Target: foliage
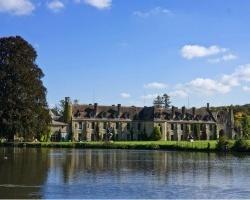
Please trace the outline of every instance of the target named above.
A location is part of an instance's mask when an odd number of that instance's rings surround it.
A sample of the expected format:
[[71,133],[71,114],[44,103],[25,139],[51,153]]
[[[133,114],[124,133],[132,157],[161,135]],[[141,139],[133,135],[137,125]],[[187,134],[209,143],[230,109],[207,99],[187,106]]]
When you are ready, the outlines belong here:
[[163,98],[162,97],[158,95],[154,100],[153,102],[154,106],[158,108],[162,108],[164,104]]
[[63,116],[64,111],[65,107],[65,100],[63,99],[61,100],[60,100],[59,104],[54,106],[51,110],[52,110],[52,112],[59,116]]
[[164,107],[167,108],[169,108],[171,103],[170,98],[170,96],[166,94],[164,94],[162,98],[163,98],[164,103]]
[[50,124],[51,120],[46,100],[46,88],[43,86],[42,79],[44,75],[42,71],[36,63],[37,53],[31,45],[19,36],[14,37],[6,37],[0,38],[0,112],[0,135],[6,137],[10,140],[14,140],[14,135],[22,136],[26,139],[32,139],[35,137],[39,139],[41,135],[46,133],[49,131],[48,126]]
[[236,140],[233,146],[233,149],[236,151],[243,152],[248,150],[249,149],[247,141],[241,138],[237,140]]
[[160,108],[164,107],[165,108],[169,108],[171,103],[170,98],[170,96],[166,94],[164,94],[161,96],[159,95],[155,98],[153,102],[154,106]]
[[153,130],[153,132],[151,136],[151,139],[155,141],[160,140],[161,140],[162,136],[162,134],[159,126],[155,126]]
[[250,134],[250,116],[244,115],[243,116],[242,121],[241,125],[242,123],[242,129],[243,137],[246,139],[248,139]]
[[228,151],[229,147],[229,142],[226,136],[222,136],[218,138],[220,139],[217,141],[217,145],[216,146],[217,150],[222,151]]

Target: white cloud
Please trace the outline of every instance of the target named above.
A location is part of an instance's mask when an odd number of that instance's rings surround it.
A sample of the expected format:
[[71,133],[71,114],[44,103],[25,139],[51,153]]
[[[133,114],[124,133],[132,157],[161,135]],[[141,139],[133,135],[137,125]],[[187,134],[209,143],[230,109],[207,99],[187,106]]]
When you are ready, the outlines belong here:
[[64,8],[64,4],[60,1],[58,0],[54,0],[50,2],[47,4],[47,7],[54,12],[57,12]]
[[[177,90],[182,90],[187,93],[197,94],[204,95],[224,94],[228,93],[234,88],[240,86],[244,83],[246,83],[250,82],[250,64],[245,64],[247,65],[243,65],[236,68],[233,73],[229,74],[225,74],[221,76],[221,77],[217,79],[205,78],[198,78],[194,79],[189,82],[182,84],[177,84],[176,86]],[[248,89],[245,85],[242,89],[245,91],[249,90]]]
[[106,9],[110,8],[112,4],[112,0],[84,0],[85,3],[98,9],[103,10],[101,9]]
[[128,93],[124,92],[119,95],[123,98],[130,98],[132,96]]
[[32,13],[35,8],[35,7],[31,1],[29,0],[0,0],[0,12],[4,12],[9,13],[15,15],[28,15]]
[[146,100],[151,99],[157,98],[156,97],[160,94],[149,94],[141,96],[141,98]]
[[169,10],[165,8],[157,7],[154,8],[148,11],[136,11],[133,13],[134,15],[139,17],[146,18],[148,17],[157,15],[162,14],[171,14],[173,13]]
[[211,59],[207,60],[212,63],[218,63],[223,61],[227,61],[234,60],[238,58],[237,56],[231,53],[227,54],[226,54],[218,58]]
[[154,82],[150,83],[146,84],[145,83],[144,88],[151,89],[166,89],[167,87],[168,86],[164,83],[157,82]]
[[213,94],[217,92],[222,94],[226,94],[226,93],[230,92],[231,88],[231,85],[224,84],[219,81],[213,80],[214,79],[204,78],[196,78],[188,83],[187,86],[191,87],[194,90],[198,92],[204,93],[209,95]]
[[182,57],[189,60],[195,58],[207,57],[212,55],[216,55],[228,51],[227,49],[223,48],[220,47],[215,45],[208,47],[197,45],[186,45],[181,48],[181,53]]
[[227,61],[237,59],[237,56],[233,54],[229,54],[222,56],[222,60],[225,61]]
[[173,91],[168,94],[172,97],[177,97],[184,98],[188,96],[187,92],[183,90],[175,90],[177,91]]

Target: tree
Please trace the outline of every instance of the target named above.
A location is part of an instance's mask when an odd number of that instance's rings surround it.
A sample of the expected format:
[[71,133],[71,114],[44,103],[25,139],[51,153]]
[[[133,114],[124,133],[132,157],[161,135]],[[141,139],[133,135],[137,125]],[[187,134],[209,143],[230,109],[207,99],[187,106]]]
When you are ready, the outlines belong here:
[[154,99],[153,103],[154,105],[154,106],[158,108],[162,108],[164,104],[163,98],[159,95]]
[[248,139],[250,134],[250,117],[246,115],[243,115],[242,120],[242,129],[243,137],[246,139]]
[[63,116],[65,108],[65,100],[63,99],[61,100],[60,100],[59,104],[56,105],[51,109],[56,115]]
[[43,86],[42,79],[44,75],[42,71],[36,63],[37,53],[31,45],[19,36],[14,37],[6,37],[0,38],[0,134],[10,140],[14,140],[14,135],[21,136],[25,139],[32,139],[35,137],[39,139],[42,134],[46,134],[49,130],[49,125],[51,121],[46,99],[46,88]]
[[151,135],[152,140],[156,140],[156,141],[161,139],[162,135],[161,131],[159,126],[155,126],[153,130],[152,137]]
[[169,108],[171,103],[170,98],[170,96],[166,94],[163,94],[163,96],[158,95],[154,100],[153,103],[155,107],[160,108],[164,107],[165,108]]
[[164,106],[165,108],[169,108],[171,103],[170,98],[170,96],[166,94],[164,94],[162,98],[163,98]]

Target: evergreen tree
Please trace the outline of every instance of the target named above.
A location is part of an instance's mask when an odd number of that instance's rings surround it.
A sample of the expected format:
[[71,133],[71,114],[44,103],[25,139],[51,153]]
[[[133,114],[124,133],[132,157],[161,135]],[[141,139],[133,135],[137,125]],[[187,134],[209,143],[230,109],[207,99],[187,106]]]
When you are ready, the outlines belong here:
[[163,98],[164,106],[165,108],[169,108],[171,103],[170,98],[170,96],[166,94],[164,94],[162,98]]
[[27,140],[35,137],[39,139],[41,134],[45,134],[49,131],[48,126],[51,121],[46,100],[46,88],[43,86],[42,79],[44,75],[42,71],[35,62],[37,57],[36,51],[34,49],[30,44],[17,35],[16,37],[6,37],[0,38],[0,135],[6,137],[10,140],[14,140],[14,135],[21,136]]
[[155,126],[153,130],[152,137],[151,135],[152,140],[158,141],[156,140],[161,140],[162,134],[159,126]]
[[154,100],[153,102],[154,106],[158,108],[162,108],[164,104],[164,100],[163,99],[159,94]]

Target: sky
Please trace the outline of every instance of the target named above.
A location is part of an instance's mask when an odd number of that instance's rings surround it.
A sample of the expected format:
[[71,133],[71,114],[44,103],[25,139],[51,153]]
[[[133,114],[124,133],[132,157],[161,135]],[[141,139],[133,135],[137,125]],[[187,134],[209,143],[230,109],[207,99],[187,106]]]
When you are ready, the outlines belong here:
[[0,37],[19,35],[29,42],[36,50],[38,55],[37,62],[45,75],[43,82],[47,89],[47,98],[50,106],[56,105],[62,99],[67,96],[87,104],[96,102],[100,104],[109,105],[121,103],[122,105],[151,106],[154,98],[158,95],[165,93],[169,94],[173,105],[178,106],[203,106],[208,102],[213,106],[250,103],[250,1],[245,0],[131,0],[0,0]]

